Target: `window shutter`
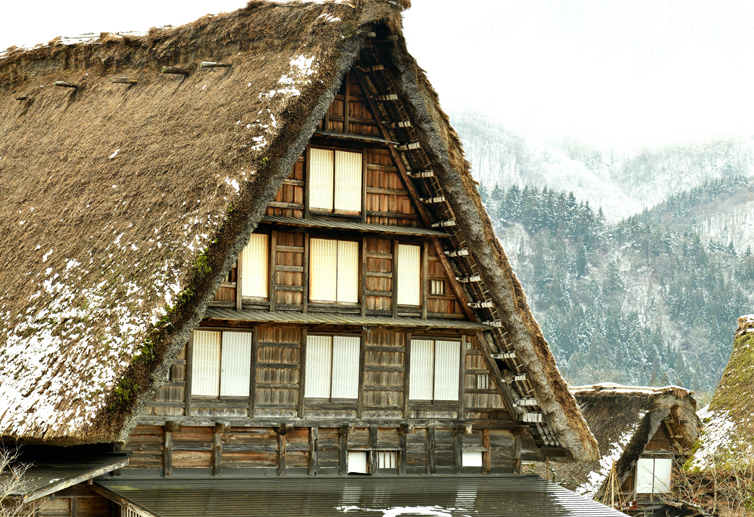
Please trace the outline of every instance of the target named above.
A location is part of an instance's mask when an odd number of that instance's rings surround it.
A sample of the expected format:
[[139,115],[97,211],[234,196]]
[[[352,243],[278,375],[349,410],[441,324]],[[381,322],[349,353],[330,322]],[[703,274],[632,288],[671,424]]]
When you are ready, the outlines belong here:
[[251,333],[229,332],[222,332],[222,351],[220,393],[220,397],[248,397],[250,388],[251,346]]
[[652,493],[653,486],[653,482],[654,460],[651,458],[639,458],[637,463],[636,472],[636,493],[648,494]]
[[310,300],[315,301],[337,301],[338,283],[338,241],[333,240],[315,239],[310,239],[310,250],[311,256],[310,261],[311,267]]
[[360,337],[350,337],[334,336],[333,341],[332,368],[332,391],[331,395],[332,399],[339,398],[358,399],[359,376]]
[[310,149],[310,155],[309,190],[309,208],[316,210],[333,210],[333,151],[318,149]]
[[337,301],[344,302],[357,303],[359,288],[358,282],[359,276],[359,265],[358,260],[359,256],[358,243],[350,241],[337,241]]
[[482,452],[480,451],[472,452],[474,451],[462,451],[462,467],[482,467]]
[[398,298],[397,303],[400,305],[420,305],[421,295],[421,283],[420,260],[421,247],[412,245],[398,245]]
[[192,395],[209,396],[219,396],[221,336],[222,332],[195,331],[193,337],[192,378]]
[[434,389],[434,400],[458,400],[460,356],[460,342],[435,341],[435,366]]
[[367,457],[366,452],[348,452],[348,473],[353,473],[368,474]]
[[359,153],[335,151],[335,170],[334,174],[335,190],[334,208],[337,210],[361,212],[362,180],[362,155]]
[[654,458],[654,493],[669,493],[671,485],[672,463],[672,459],[668,458]]
[[411,340],[410,376],[409,397],[410,400],[432,400],[433,377],[434,373],[433,356],[433,342],[426,340]]
[[306,353],[306,370],[305,397],[310,398],[330,398],[331,374],[332,344],[332,337],[328,336],[307,336]]
[[241,292],[242,296],[264,298],[268,297],[269,262],[268,241],[268,235],[262,234],[251,234],[249,242],[241,254],[242,270],[242,279]]

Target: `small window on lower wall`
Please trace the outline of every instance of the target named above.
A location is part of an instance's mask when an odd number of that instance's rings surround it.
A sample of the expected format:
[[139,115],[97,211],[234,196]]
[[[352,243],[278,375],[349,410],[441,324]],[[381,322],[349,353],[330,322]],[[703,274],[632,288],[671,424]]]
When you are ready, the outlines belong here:
[[378,467],[381,469],[393,469],[397,468],[397,451],[378,451]]
[[248,397],[250,386],[251,360],[251,333],[203,331],[194,331],[193,338],[192,373],[191,392],[192,396],[225,397]]
[[639,458],[636,469],[636,493],[647,494],[656,494],[669,493],[671,484],[672,459],[668,458]]
[[326,336],[308,335],[306,345],[305,398],[338,399],[358,399],[359,380],[358,376],[359,370],[360,336]]
[[362,451],[356,452],[348,452],[348,473],[368,474],[368,470],[367,453]]
[[411,340],[409,400],[426,401],[458,401],[460,357],[460,342],[456,341],[426,340]]
[[462,451],[462,467],[483,467],[482,456],[483,452],[479,451]]

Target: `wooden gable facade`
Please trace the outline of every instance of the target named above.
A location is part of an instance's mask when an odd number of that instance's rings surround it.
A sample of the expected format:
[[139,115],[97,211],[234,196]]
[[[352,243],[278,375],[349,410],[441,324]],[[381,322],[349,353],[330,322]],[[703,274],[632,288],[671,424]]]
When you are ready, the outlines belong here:
[[375,112],[378,95],[366,93],[365,74],[378,74],[382,67],[357,65],[346,76],[323,120],[280,188],[250,240],[211,301],[204,318],[171,368],[169,379],[158,391],[122,450],[132,452],[129,469],[158,469],[165,477],[180,469],[210,469],[217,475],[231,471],[323,474],[382,473],[406,474],[520,472],[523,439],[529,425],[519,419],[500,370],[486,343],[489,327],[474,320],[460,283],[476,279],[461,278],[449,261],[469,251],[452,249],[440,225],[427,224],[426,204],[443,205],[442,199],[420,199],[396,143],[385,137],[384,124],[409,126],[409,121],[388,122]]

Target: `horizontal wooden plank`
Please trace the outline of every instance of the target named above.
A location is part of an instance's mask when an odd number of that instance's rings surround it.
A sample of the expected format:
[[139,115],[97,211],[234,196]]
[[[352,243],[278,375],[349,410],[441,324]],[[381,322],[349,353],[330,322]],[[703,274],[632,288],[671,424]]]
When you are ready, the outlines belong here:
[[304,204],[286,202],[276,201],[270,201],[267,206],[269,208],[280,208],[297,209],[301,210],[304,208]]
[[368,195],[369,194],[379,194],[392,195],[407,196],[408,192],[402,189],[392,189],[372,187],[367,187],[366,191]]
[[276,284],[276,290],[279,291],[286,291],[303,292],[303,286],[296,286],[282,285],[278,284],[277,286]]
[[392,166],[388,166],[376,164],[368,163],[367,166],[367,170],[374,170],[378,171],[387,172],[397,173],[398,171],[397,167]]
[[366,345],[366,351],[383,352],[405,352],[405,347],[400,345],[396,346],[392,345]]
[[367,271],[366,274],[367,277],[386,278],[392,278],[394,273],[390,272],[381,272]]
[[364,391],[397,392],[403,392],[405,387],[401,386],[364,386]]
[[299,186],[303,186],[305,185],[305,181],[288,178],[283,181],[283,184],[288,185]]
[[392,253],[386,252],[368,252],[370,251],[366,252],[366,256],[369,258],[379,258],[392,259],[393,257]]
[[277,363],[261,362],[256,363],[257,368],[266,368],[289,369],[299,369],[301,365],[290,363]]
[[[303,266],[294,266],[280,265],[276,265],[275,267],[276,271],[281,272],[303,272],[304,270]],[[276,287],[285,287],[280,285],[279,285]]]
[[278,252],[295,253],[301,253],[305,252],[303,247],[293,246],[289,246],[277,245],[276,247],[276,251]]
[[409,214],[397,212],[383,211],[371,211],[367,210],[367,216],[382,217],[394,218],[407,219],[419,219],[419,216],[416,214]]
[[377,365],[379,366],[366,365],[364,368],[365,371],[380,372],[403,372],[405,367],[399,366],[387,366]]

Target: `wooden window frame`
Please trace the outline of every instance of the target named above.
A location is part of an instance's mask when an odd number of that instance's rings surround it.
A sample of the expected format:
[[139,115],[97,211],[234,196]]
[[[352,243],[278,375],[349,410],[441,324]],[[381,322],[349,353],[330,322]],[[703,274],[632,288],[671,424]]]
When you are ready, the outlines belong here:
[[198,331],[205,332],[217,332],[221,334],[219,361],[220,361],[220,372],[218,376],[218,384],[219,382],[218,392],[221,393],[222,373],[222,365],[223,343],[222,336],[223,332],[244,333],[252,334],[251,357],[249,365],[250,379],[249,396],[223,396],[219,393],[218,396],[208,395],[197,395],[193,393],[193,372],[195,345],[191,347],[191,356],[190,358],[187,350],[187,358],[191,362],[187,361],[187,368],[192,370],[191,374],[192,382],[187,384],[186,388],[188,393],[187,398],[194,400],[249,401],[254,395],[251,385],[255,374],[253,366],[254,364],[254,358],[253,329],[246,329],[242,328],[236,329],[221,329],[209,327],[199,327],[192,331],[192,342],[194,333]]
[[[364,298],[364,294],[362,288],[362,262],[364,258],[363,253],[363,243],[364,239],[358,239],[354,240],[333,238],[329,236],[313,235],[310,234],[309,241],[309,250],[308,263],[304,266],[308,271],[307,300],[307,305],[312,304],[324,304],[336,306],[336,305],[351,308],[358,308]],[[357,298],[355,302],[348,301],[328,300],[316,300],[311,298],[313,276],[311,266],[313,254],[311,248],[311,240],[326,240],[338,242],[355,242],[357,245],[356,269],[358,273],[357,280]],[[340,275],[338,266],[336,263],[336,281],[337,283]],[[336,286],[336,299],[337,297],[337,284]]]
[[[361,344],[362,337],[361,333],[334,333],[312,332],[307,332],[306,337],[328,337],[332,338],[331,344],[329,365],[330,371],[330,397],[309,397],[305,396],[305,390],[302,394],[307,404],[325,404],[329,403],[334,404],[351,404],[357,406],[359,402],[361,389],[363,382],[363,378],[356,372],[357,388],[357,396],[353,398],[332,398],[332,376],[334,348],[334,337],[359,338],[359,347],[360,363],[363,352]],[[302,356],[306,355],[308,342],[304,340],[304,346],[302,350]],[[306,366],[302,373],[301,377],[306,379],[307,373]],[[306,364],[308,368],[308,360]]]
[[[362,165],[361,173],[362,177],[359,187],[361,192],[360,195],[359,210],[346,210],[335,208],[336,183],[335,180],[336,158],[335,152],[344,152],[358,154],[360,157],[359,163],[363,164],[365,159],[365,148],[355,149],[342,147],[309,144],[306,152],[306,156],[309,163],[306,164],[306,184],[304,205],[306,214],[325,215],[344,217],[362,218],[364,214],[364,200],[366,195],[365,188],[365,171]],[[333,164],[332,168],[333,190],[332,209],[327,209],[311,206],[311,150],[315,150],[331,151],[333,154]]]
[[[466,366],[463,364],[465,354],[464,343],[464,339],[457,336],[450,337],[436,336],[432,336],[410,335],[407,344],[410,348],[413,341],[433,341],[433,347],[432,351],[433,357],[433,370],[432,399],[410,399],[410,393],[411,381],[414,377],[413,372],[409,372],[409,382],[407,388],[408,390],[405,395],[411,406],[420,406],[424,405],[433,406],[447,406],[458,405],[463,396],[463,391],[461,388],[464,380],[461,371]],[[436,399],[435,395],[434,380],[436,375],[435,348],[434,344],[438,341],[451,342],[456,342],[460,344],[459,349],[459,386],[458,397],[455,399]],[[407,361],[406,367],[407,371],[411,369],[410,361]],[[407,357],[410,357],[410,352]]]
[[[272,236],[271,232],[263,231],[254,231],[251,235],[265,235],[267,238],[267,252],[266,256],[267,262],[267,293],[264,297],[254,296],[249,296],[243,292],[243,277],[250,273],[242,269],[242,260],[237,259],[236,263],[237,271],[237,280],[236,284],[239,295],[239,300],[243,301],[245,299],[252,303],[268,303],[271,299],[271,289],[270,278],[274,273],[276,264],[273,255]],[[239,255],[239,259],[242,258],[246,245]],[[241,273],[239,282],[239,272]]]

